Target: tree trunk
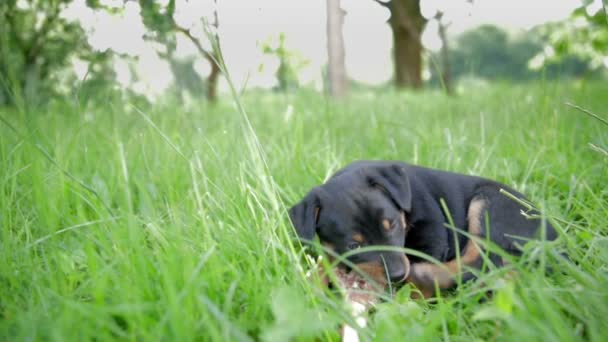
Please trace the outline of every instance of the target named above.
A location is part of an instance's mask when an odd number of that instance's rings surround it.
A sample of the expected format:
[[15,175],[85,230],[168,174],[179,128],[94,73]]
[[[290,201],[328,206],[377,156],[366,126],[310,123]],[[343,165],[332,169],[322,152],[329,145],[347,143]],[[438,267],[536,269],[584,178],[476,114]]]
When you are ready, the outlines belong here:
[[[215,55],[215,51],[213,50],[206,54],[206,57],[211,67],[210,73],[207,78],[207,82],[206,97],[209,102],[214,103],[217,101],[217,89],[218,81],[220,73],[220,68],[218,64],[219,60],[218,56]],[[214,28],[214,38],[216,42],[219,49],[220,44],[219,31],[218,1],[214,0],[213,19],[212,25]]]
[[449,48],[447,36],[447,25],[442,21],[443,13],[438,11],[436,18],[438,23],[438,27],[439,35],[442,45],[440,50],[441,60],[441,76],[442,84],[445,90],[448,95],[453,95],[453,90],[451,78],[451,66],[449,56]]
[[348,83],[345,65],[345,52],[343,36],[344,11],[340,8],[340,0],[326,0],[327,30],[328,58],[328,65],[329,87],[331,96],[337,98],[345,96],[348,88]]
[[423,47],[421,41],[421,35],[427,20],[422,15],[420,9],[420,0],[393,0],[386,4],[391,13],[389,21],[393,35],[393,54],[394,52],[395,83],[398,88],[410,87],[413,88],[421,88],[423,84],[422,79],[422,55]]
[[206,95],[207,100],[213,103],[217,101],[217,87],[218,81],[220,74],[220,69],[216,62],[211,58],[209,56],[208,61],[211,67],[211,70],[207,78],[207,82]]

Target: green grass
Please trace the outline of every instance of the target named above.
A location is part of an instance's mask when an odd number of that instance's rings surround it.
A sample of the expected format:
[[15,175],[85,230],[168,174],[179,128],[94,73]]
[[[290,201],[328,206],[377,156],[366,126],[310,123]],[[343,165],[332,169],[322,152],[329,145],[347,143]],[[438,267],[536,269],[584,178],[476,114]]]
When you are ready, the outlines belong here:
[[[43,111],[0,112],[24,137],[0,123],[0,340],[237,340],[338,339],[336,325],[350,319],[340,299],[305,280],[302,254],[286,215],[286,208],[339,167],[355,159],[397,159],[432,167],[492,177],[523,191],[551,218],[562,235],[556,243],[531,243],[523,259],[510,267],[518,274],[513,278],[505,277],[505,270],[496,270],[433,303],[409,300],[407,287],[378,308],[361,334],[374,340],[580,340],[605,341],[608,336],[608,226],[608,159],[589,145],[608,147],[608,127],[564,104],[568,100],[605,117],[608,110],[607,85],[597,83],[498,85],[472,89],[454,99],[439,93],[357,93],[344,103],[330,103],[321,95],[304,91],[298,95],[246,94],[242,100],[255,134],[250,131],[243,116],[228,98],[213,109],[203,103],[187,108],[171,102],[160,103],[139,113],[132,105],[109,102],[106,106],[86,109],[62,103]],[[556,261],[557,252],[567,251],[574,264]],[[483,291],[493,289],[494,296],[484,300]],[[545,276],[544,263],[557,271]]]

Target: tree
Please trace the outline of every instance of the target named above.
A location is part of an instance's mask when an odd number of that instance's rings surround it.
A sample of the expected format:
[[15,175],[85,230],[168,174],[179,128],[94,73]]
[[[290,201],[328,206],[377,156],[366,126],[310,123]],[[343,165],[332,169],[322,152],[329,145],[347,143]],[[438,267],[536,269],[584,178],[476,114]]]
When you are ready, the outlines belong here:
[[421,13],[420,4],[420,0],[393,0],[387,1],[379,0],[375,0],[375,2],[388,9],[390,13],[388,22],[391,28],[393,37],[394,75],[395,85],[399,88],[409,87],[414,88],[421,88],[423,84],[422,79],[422,57],[423,47],[421,41],[421,36],[427,21]]
[[534,63],[538,65],[550,64],[552,62],[559,61],[574,56],[578,57],[588,62],[590,67],[594,69],[605,67],[605,59],[608,54],[608,15],[607,2],[599,0],[582,0],[580,6],[574,10],[569,18],[561,22],[548,24],[543,26],[539,30],[549,43],[547,47],[535,57]]
[[[455,39],[453,44],[449,45],[450,61],[450,71],[454,79],[460,78],[464,76],[473,76],[481,78],[520,81],[542,77],[550,79],[561,77],[579,77],[589,72],[589,68],[581,58],[571,54],[564,56],[560,60],[550,61],[536,68],[532,67],[536,62],[534,56],[542,52],[546,40],[543,35],[544,26],[520,33],[510,35],[499,27],[488,25],[483,25],[464,32]],[[432,68],[431,83],[441,85],[444,70]],[[433,59],[442,59],[441,52],[433,54]]]
[[262,52],[268,55],[276,57],[279,61],[279,65],[276,72],[276,76],[278,83],[277,89],[280,91],[285,92],[291,89],[296,88],[299,84],[298,73],[304,66],[308,64],[308,60],[304,58],[296,51],[288,47],[285,34],[282,32],[275,36],[269,37],[266,41],[261,43]]
[[434,18],[438,24],[438,32],[442,45],[440,50],[441,68],[441,76],[442,84],[444,88],[446,93],[449,95],[453,94],[452,80],[449,47],[447,35],[447,29],[449,24],[444,22],[443,17],[443,12],[438,10]]
[[463,33],[456,39],[457,49],[453,52],[454,68],[464,73],[472,73],[484,78],[494,78],[508,74],[511,64],[508,46],[509,38],[507,33],[498,27],[491,25],[483,25]]
[[[166,5],[154,0],[139,0],[143,22],[150,31],[146,38],[157,41],[165,46],[165,51],[158,54],[169,62],[176,78],[180,76],[181,71],[186,70],[194,71],[193,66],[194,60],[184,61],[177,61],[174,57],[174,53],[176,45],[176,35],[181,34],[192,43],[202,57],[206,59],[210,65],[211,69],[206,81],[206,89],[205,96],[211,102],[215,102],[217,98],[217,85],[220,73],[220,67],[217,63],[218,59],[213,50],[205,48],[201,39],[194,34],[191,29],[180,25],[176,21],[174,16],[176,3],[175,0],[169,0]],[[211,28],[212,39],[220,40],[217,31],[219,26],[217,10],[217,0],[214,1],[215,6]],[[192,81],[185,83],[178,80],[176,85],[190,91],[198,89]]]
[[339,98],[345,96],[347,92],[348,82],[345,64],[345,52],[343,34],[344,12],[340,5],[340,0],[326,0],[327,28],[328,63],[328,72],[330,88],[330,94],[334,97]]
[[[32,105],[42,102],[61,92],[58,86],[65,75],[70,73],[70,64],[74,58],[87,61],[90,72],[89,77],[94,77],[95,71],[107,69],[101,65],[110,61],[111,54],[94,51],[87,41],[86,34],[78,22],[67,19],[60,14],[73,0],[31,0],[27,1],[3,0],[0,4],[0,104],[14,105],[19,103]],[[90,0],[86,3],[92,8],[103,8],[97,1]]]

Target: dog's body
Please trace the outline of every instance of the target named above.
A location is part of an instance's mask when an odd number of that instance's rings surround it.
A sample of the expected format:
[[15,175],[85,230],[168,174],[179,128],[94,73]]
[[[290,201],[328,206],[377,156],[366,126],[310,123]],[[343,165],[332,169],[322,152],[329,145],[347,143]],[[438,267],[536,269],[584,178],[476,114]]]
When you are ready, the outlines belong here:
[[[557,235],[553,227],[547,222],[523,216],[522,211],[538,215],[513,198],[525,200],[523,195],[505,185],[487,179],[415,166],[399,162],[359,161],[351,164],[336,173],[324,184],[311,190],[307,196],[290,210],[290,216],[298,234],[304,240],[312,240],[316,233],[324,245],[341,254],[365,245],[378,245],[404,247],[422,252],[443,264],[431,263],[415,256],[394,251],[366,252],[353,255],[349,259],[376,281],[383,283],[387,278],[394,282],[408,281],[415,284],[426,297],[434,292],[436,282],[441,290],[455,286],[455,276],[463,271],[463,267],[480,269],[483,262],[480,245],[470,235],[489,240],[511,254],[518,254],[522,245],[528,240],[542,237],[552,241]],[[502,265],[502,259],[494,253],[489,253],[489,259],[497,266]],[[471,272],[463,272],[463,281],[472,278]],[[512,195],[501,194],[501,189]],[[459,230],[468,232],[462,235]]]

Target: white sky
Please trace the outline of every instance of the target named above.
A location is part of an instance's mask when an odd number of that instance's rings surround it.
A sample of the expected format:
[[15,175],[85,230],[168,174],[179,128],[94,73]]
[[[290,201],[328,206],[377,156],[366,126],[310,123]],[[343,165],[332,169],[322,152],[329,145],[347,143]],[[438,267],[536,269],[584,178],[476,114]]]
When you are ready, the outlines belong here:
[[[301,81],[321,86],[321,67],[326,63],[325,0],[218,0],[219,5],[220,37],[225,58],[235,82],[242,85],[247,79],[247,85],[269,87],[275,83],[273,73],[278,65],[277,61],[261,53],[260,42],[265,41],[281,32],[285,32],[288,46],[302,55],[310,63],[301,75]],[[140,57],[136,69],[142,81],[132,85],[136,90],[150,94],[161,94],[171,82],[172,76],[167,65],[156,56],[153,45],[141,39],[146,30],[140,20],[138,4],[129,2],[123,14],[113,16],[106,13],[95,13],[86,7],[83,0],[77,0],[64,14],[69,17],[77,17],[90,32],[90,43],[98,49],[111,48],[119,52]],[[449,34],[453,35],[487,22],[510,30],[527,29],[542,23],[566,18],[578,4],[580,0],[477,0],[471,5],[462,0],[422,0],[423,14],[431,17],[439,7],[445,11],[445,19],[450,23]],[[347,12],[344,29],[346,48],[346,61],[349,77],[358,81],[375,84],[387,81],[391,77],[392,67],[390,52],[392,46],[390,29],[386,23],[388,12],[372,0],[342,0],[342,6]],[[201,17],[210,17],[212,10],[212,0],[177,0],[176,19],[180,25],[192,28],[193,32],[202,37]],[[429,22],[422,41],[430,49],[437,49],[440,45],[433,22]],[[188,41],[180,40],[177,53],[182,56],[198,53]],[[117,69],[122,83],[130,83],[128,67],[125,63],[117,63]],[[210,69],[205,61],[196,64],[197,70],[204,75]],[[102,2],[119,5],[123,0],[107,0]],[[259,72],[261,63],[266,66]]]

